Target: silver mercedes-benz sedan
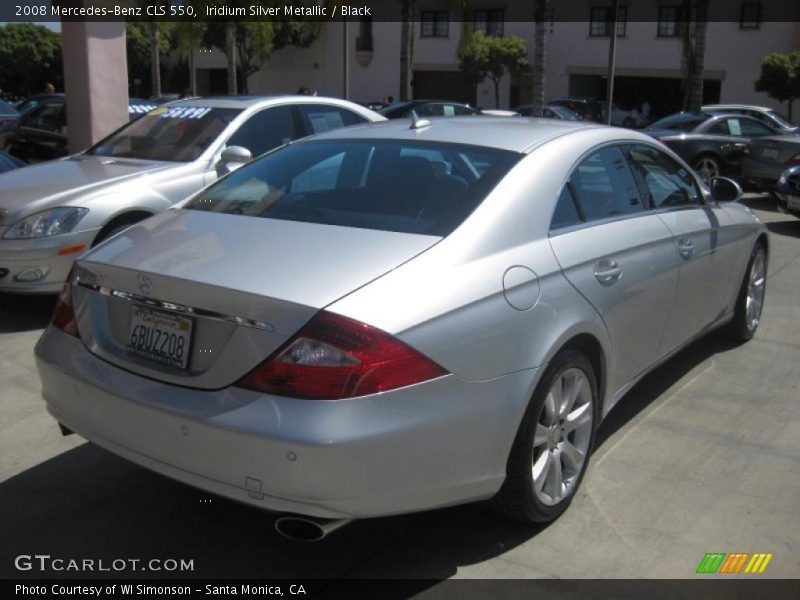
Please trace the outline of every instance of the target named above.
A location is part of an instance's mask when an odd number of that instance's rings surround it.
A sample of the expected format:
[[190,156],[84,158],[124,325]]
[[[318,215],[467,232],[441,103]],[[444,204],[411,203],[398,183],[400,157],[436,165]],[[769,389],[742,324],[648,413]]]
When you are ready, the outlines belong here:
[[252,158],[294,139],[348,125],[386,120],[358,104],[332,98],[301,96],[188,99],[157,108],[78,155],[19,169],[0,176],[0,292],[39,293],[59,293],[75,257],[84,251],[134,223],[166,209]]
[[[630,130],[548,119],[464,117],[430,121],[402,120],[337,130],[291,144],[242,167],[176,207],[136,225],[78,259],[36,352],[47,409],[64,427],[140,465],[208,491],[267,509],[324,519],[374,517],[488,499],[507,515],[533,523],[552,520],[568,507],[584,475],[599,422],[642,376],[693,340],[721,326],[741,341],[754,336],[765,292],[768,239],[763,222],[737,201],[742,191],[731,180],[715,179],[709,191],[679,157],[647,136]],[[291,529],[296,538],[317,536],[302,528]]]

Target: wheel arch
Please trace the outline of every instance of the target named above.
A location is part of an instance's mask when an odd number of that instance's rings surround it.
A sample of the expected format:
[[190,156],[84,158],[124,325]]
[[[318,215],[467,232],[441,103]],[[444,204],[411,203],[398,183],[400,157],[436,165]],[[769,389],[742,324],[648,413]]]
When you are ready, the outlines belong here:
[[93,241],[92,246],[97,245],[108,233],[121,226],[126,225],[132,225],[153,215],[154,213],[144,210],[136,209],[138,210],[127,210],[117,214],[103,224]]

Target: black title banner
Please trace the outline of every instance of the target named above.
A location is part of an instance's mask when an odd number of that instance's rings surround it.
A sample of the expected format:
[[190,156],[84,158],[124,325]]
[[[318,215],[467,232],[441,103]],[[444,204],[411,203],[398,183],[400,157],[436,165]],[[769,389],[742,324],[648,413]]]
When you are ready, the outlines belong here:
[[61,580],[5,580],[0,587],[5,598],[110,598],[162,599],[167,598],[283,598],[303,600],[341,599],[352,600],[393,600],[406,598],[460,600],[482,599],[525,600],[647,599],[652,600],[727,600],[731,599],[794,600],[800,596],[800,580],[736,579],[698,579],[675,580],[509,580],[505,579],[481,580],[468,579],[452,580],[418,579],[392,580],[181,580],[172,579],[160,580],[93,580],[83,579]]
[[[452,21],[492,18],[510,22],[531,22],[539,19],[551,23],[566,21],[573,22],[590,21],[593,9],[600,5],[589,0],[550,0],[546,5],[538,0],[505,0],[498,4],[485,5],[478,3],[459,9],[457,3],[440,2],[429,5],[421,2],[404,3],[396,0],[4,0],[0,5],[0,21],[23,22],[154,20],[169,21],[252,21],[297,19],[324,22],[369,18],[376,22],[398,22],[404,20],[403,5],[412,6],[412,12],[406,16],[413,21],[420,21],[422,11],[434,6],[448,10]],[[759,6],[761,22],[800,22],[800,3],[796,0],[761,0]],[[652,0],[627,0],[624,4],[624,19],[628,22],[657,22],[659,18],[659,2]],[[743,3],[730,0],[710,0],[706,20],[714,22],[739,22],[743,17]]]

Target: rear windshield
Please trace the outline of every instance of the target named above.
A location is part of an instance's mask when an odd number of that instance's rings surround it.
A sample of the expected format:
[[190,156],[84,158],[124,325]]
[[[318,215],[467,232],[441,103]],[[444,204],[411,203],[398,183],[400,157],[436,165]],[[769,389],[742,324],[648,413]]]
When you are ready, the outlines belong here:
[[690,131],[711,117],[705,113],[700,115],[692,114],[677,114],[659,120],[650,125],[649,129],[664,129],[680,131]]
[[336,140],[298,143],[269,154],[239,169],[202,192],[183,207],[189,209],[257,217],[440,236],[448,235],[479,205],[489,192],[521,157],[519,153],[468,145],[392,140]]

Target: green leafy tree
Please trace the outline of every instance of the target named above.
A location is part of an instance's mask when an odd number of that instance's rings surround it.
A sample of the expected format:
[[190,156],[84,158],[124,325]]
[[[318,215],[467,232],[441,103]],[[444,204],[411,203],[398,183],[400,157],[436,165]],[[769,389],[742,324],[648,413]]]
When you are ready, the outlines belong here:
[[800,98],[800,52],[795,51],[789,54],[777,53],[772,53],[765,56],[762,62],[759,76],[755,81],[755,90],[766,94],[777,101],[787,103],[788,119],[792,119],[793,100]]
[[62,64],[61,51],[61,35],[44,26],[31,23],[11,23],[0,27],[0,81],[5,95],[29,95],[42,91],[46,82],[58,83],[61,79]]
[[512,76],[519,76],[530,69],[524,40],[515,36],[508,37],[488,36],[483,31],[471,32],[466,31],[457,52],[459,69],[466,79],[476,84],[480,83],[487,78],[493,82],[495,93],[495,107],[499,109],[499,85],[503,76],[508,73]]
[[[289,46],[308,47],[318,38],[321,24],[309,19],[283,17],[256,21],[235,22],[208,22],[203,44],[223,50],[228,58],[229,80],[229,92],[232,84],[232,68],[236,73],[235,78],[236,88],[242,93],[248,93],[248,79],[265,65],[273,52]],[[227,3],[232,6],[249,6],[259,4],[268,7],[295,5],[306,6],[301,0],[268,1],[264,0],[258,3],[251,0],[237,2],[233,0]]]
[[[144,20],[126,22],[126,43],[129,83],[132,87],[133,95],[145,96],[154,95],[161,91],[154,88],[156,78],[154,74],[160,73],[160,60],[176,48],[176,44],[173,34],[173,23],[165,22],[158,22],[156,26],[158,34],[155,41],[153,35],[153,22]],[[156,44],[157,52],[154,52],[154,40]],[[136,84],[137,79],[143,83]],[[150,82],[145,87],[144,82]],[[160,75],[158,79],[160,89]]]

